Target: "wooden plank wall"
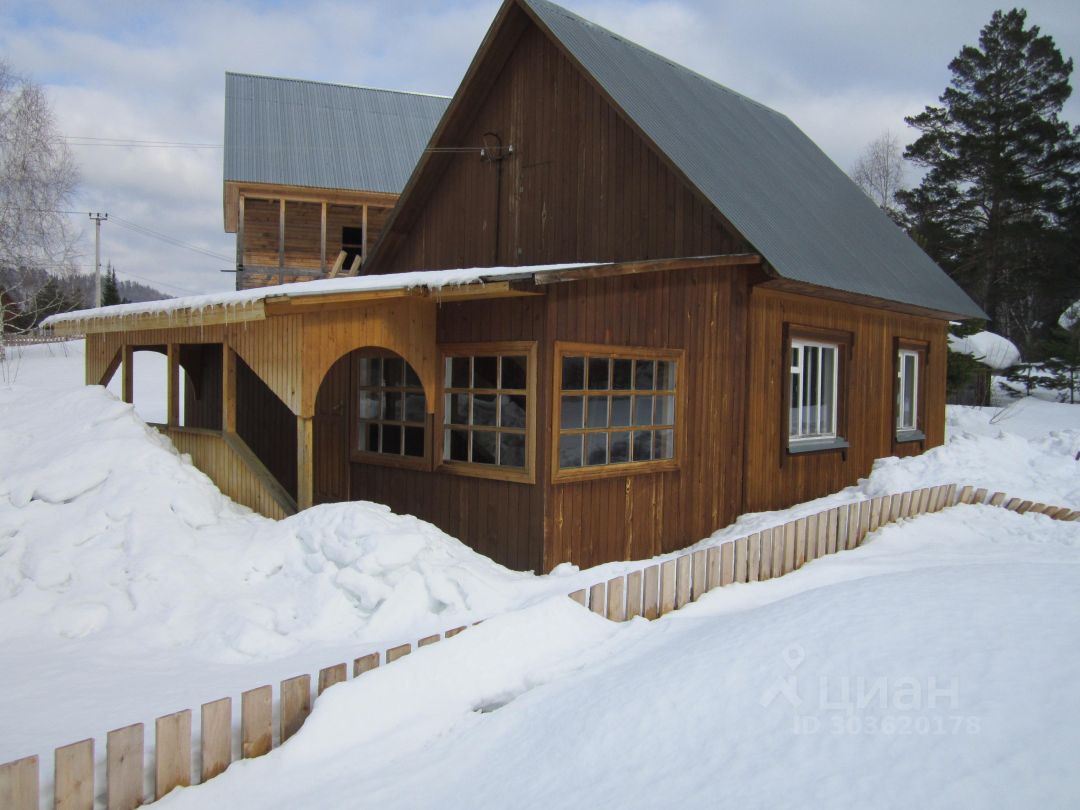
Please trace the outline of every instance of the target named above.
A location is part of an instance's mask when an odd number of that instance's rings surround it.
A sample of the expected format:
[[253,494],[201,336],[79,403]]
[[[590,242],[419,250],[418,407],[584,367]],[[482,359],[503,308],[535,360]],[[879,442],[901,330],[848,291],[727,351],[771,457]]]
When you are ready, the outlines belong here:
[[[320,266],[321,203],[286,200],[286,219],[285,265],[289,267],[318,270]],[[244,264],[277,267],[279,258],[279,201],[245,197]],[[342,247],[342,228],[347,227],[363,227],[362,205],[327,204],[327,266],[332,265]],[[391,209],[377,206],[368,206],[368,245],[373,246],[377,240]],[[294,277],[289,277],[310,280],[310,276]],[[272,280],[277,284],[277,275],[271,275]]]
[[158,345],[166,343],[197,344],[228,342],[238,354],[294,413],[301,412],[301,376],[304,365],[302,354],[303,344],[302,315],[283,315],[263,320],[224,325],[116,332],[87,335],[87,383],[96,384],[124,345]]
[[287,513],[275,499],[263,481],[249,468],[219,433],[190,429],[163,429],[162,432],[169,436],[178,451],[190,454],[195,465],[209,476],[223,493],[237,502],[249,506],[264,515],[276,519],[286,518]]
[[262,381],[242,359],[238,359],[236,372],[237,386],[237,434],[293,498],[297,497],[297,466],[296,417],[288,408]]
[[495,132],[515,151],[499,164],[482,161],[474,152],[439,158],[448,164],[428,201],[410,201],[419,213],[402,210],[386,252],[376,257],[368,272],[378,273],[427,268],[533,264],[566,261],[610,261],[702,255],[747,250],[694,194],[688,190],[546,37],[530,24],[459,145],[475,146],[484,143],[484,133]]
[[179,363],[186,373],[186,384],[184,390],[184,426],[220,430],[222,423],[222,344],[182,344],[179,354]]
[[[745,401],[746,312],[750,269],[720,268],[649,274],[553,286],[548,296],[553,339],[588,343],[682,349],[686,352],[677,383],[686,392],[685,431],[686,442],[679,471],[647,473],[549,485],[547,514],[550,529],[544,564],[546,570],[567,559],[584,567],[619,559],[641,559],[685,547],[733,521],[741,511],[743,432],[735,426],[742,425]],[[553,400],[551,372],[541,376],[544,399]]]
[[[742,512],[750,512],[780,508],[835,492],[869,473],[874,459],[897,454],[917,454],[944,441],[946,362],[946,322],[802,296],[758,287],[751,292],[750,397],[763,406],[750,408],[746,429],[745,494]],[[782,453],[783,396],[788,377],[783,343],[785,323],[851,333],[854,339],[847,376],[846,397],[849,449],[844,453],[833,451],[793,456]],[[929,342],[928,364],[919,383],[926,387],[926,441],[895,445],[894,360],[896,337]]]
[[429,521],[500,563],[519,570],[542,570],[543,554],[546,482],[548,474],[548,448],[545,443],[550,415],[547,379],[550,374],[550,344],[544,339],[547,313],[544,298],[517,298],[446,304],[438,309],[438,343],[452,343],[527,340],[538,340],[538,401],[537,485],[478,478],[444,472],[426,472],[359,463],[351,464],[351,498],[385,503],[398,512],[410,513]]

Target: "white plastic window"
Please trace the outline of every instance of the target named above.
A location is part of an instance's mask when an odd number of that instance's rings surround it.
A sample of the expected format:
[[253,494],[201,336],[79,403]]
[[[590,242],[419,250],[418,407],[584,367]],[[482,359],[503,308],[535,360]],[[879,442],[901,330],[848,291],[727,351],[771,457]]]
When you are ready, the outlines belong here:
[[900,350],[898,354],[898,372],[897,431],[913,431],[919,429],[918,416],[919,354],[915,351]]
[[789,433],[790,443],[837,438],[837,395],[839,360],[839,345],[796,339],[791,342],[790,382],[791,386]]

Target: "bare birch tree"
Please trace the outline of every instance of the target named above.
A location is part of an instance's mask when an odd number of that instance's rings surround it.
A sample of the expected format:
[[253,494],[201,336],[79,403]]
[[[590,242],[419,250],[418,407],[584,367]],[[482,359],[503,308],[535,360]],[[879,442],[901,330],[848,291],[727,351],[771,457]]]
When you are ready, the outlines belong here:
[[904,164],[901,145],[898,137],[887,131],[868,145],[848,173],[854,181],[874,202],[894,219],[898,219],[898,209],[895,199],[895,194],[904,187]]
[[69,206],[79,180],[79,172],[69,149],[60,137],[48,99],[43,89],[15,71],[7,62],[0,60],[0,265],[15,268],[61,269],[73,263],[75,237],[66,216],[59,212]]

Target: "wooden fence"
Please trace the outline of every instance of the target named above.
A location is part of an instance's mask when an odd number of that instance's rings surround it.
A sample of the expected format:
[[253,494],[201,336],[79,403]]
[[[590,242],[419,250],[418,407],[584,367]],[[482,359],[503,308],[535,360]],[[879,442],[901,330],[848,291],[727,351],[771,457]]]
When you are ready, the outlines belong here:
[[835,507],[705,549],[697,550],[596,584],[570,594],[570,598],[613,621],[626,621],[638,615],[650,620],[681,608],[714,588],[730,584],[763,581],[792,572],[815,558],[860,546],[868,534],[885,525],[903,519],[937,511],[958,504],[987,504],[1022,513],[1038,512],[1060,520],[1080,520],[1080,511],[1011,498],[1004,493],[954,485],[943,485],[884,496]]
[[[842,505],[615,577],[569,594],[575,601],[615,622],[639,616],[652,620],[698,599],[704,592],[733,583],[762,581],[787,574],[818,557],[859,546],[868,534],[887,524],[959,504],[986,504],[1022,513],[1037,512],[1059,520],[1080,521],[1080,511],[1023,500],[969,486],[945,485],[915,490]],[[145,803],[144,728],[141,723],[110,731],[106,739],[106,807],[110,810],[129,810]],[[155,723],[155,757],[151,778],[155,801],[177,786],[192,785],[192,711],[186,710],[158,718]],[[54,749],[54,810],[93,810],[95,791],[94,739],[89,739]],[[200,783],[221,774],[232,762],[234,727],[233,699],[226,697],[200,706]],[[273,686],[266,685],[242,693],[240,703],[240,751],[242,759],[268,754],[275,744]],[[0,765],[0,810],[39,810],[40,779],[37,755]],[[301,675],[280,682],[277,701],[278,745],[296,733],[312,710],[312,676]],[[353,660],[353,678],[411,653],[413,644],[403,644]],[[316,695],[348,677],[347,664],[341,663],[318,671]],[[417,640],[416,647],[423,647],[460,633],[464,626]]]
[[[138,723],[113,730],[106,735],[105,778],[105,806],[110,810],[129,810],[147,803],[145,784],[152,783],[153,801],[160,798],[176,787],[192,785],[192,710],[184,710],[157,718],[154,725],[155,754],[151,772],[147,774],[144,755],[145,735],[144,723]],[[265,685],[243,692],[240,697],[239,748],[241,759],[264,755],[297,732],[312,709],[312,676],[307,674],[285,679],[278,685],[276,704],[273,685]],[[52,784],[54,810],[93,810],[95,806],[95,741],[91,738],[55,749]],[[204,782],[224,772],[232,762],[234,746],[234,713],[232,697],[225,697],[200,706],[200,732],[197,739],[201,758],[197,782]],[[0,810],[39,810],[41,793],[38,756],[32,756],[0,765]],[[351,670],[353,678],[412,653],[414,644],[406,643],[353,659]],[[317,675],[316,696],[336,683],[347,680],[349,669],[345,662],[321,669]],[[418,639],[415,648],[424,647],[464,631],[464,626]],[[274,734],[276,712],[278,735]]]

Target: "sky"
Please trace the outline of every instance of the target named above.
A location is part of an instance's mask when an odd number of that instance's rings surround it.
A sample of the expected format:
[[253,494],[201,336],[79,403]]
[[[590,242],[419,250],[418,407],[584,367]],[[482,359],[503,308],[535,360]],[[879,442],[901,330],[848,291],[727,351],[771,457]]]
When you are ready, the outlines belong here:
[[[47,88],[62,135],[210,145],[206,147],[72,146],[83,176],[72,210],[108,212],[115,220],[102,225],[102,262],[112,261],[120,278],[142,281],[174,295],[232,289],[236,237],[224,232],[222,201],[223,78],[226,70],[452,95],[499,6],[499,0],[317,0],[313,2],[75,2],[71,0],[0,0],[0,56]],[[848,169],[869,142],[889,130],[907,144],[915,137],[902,118],[935,103],[949,81],[948,63],[965,44],[973,44],[998,5],[990,0],[910,0],[904,4],[850,0],[736,2],[732,0],[564,0],[565,7],[790,116],[840,167]],[[1026,4],[1028,20],[1052,36],[1066,57],[1080,59],[1080,5],[1073,0],[1040,0]],[[81,262],[87,272],[93,266],[93,229],[86,215],[71,216],[83,229]],[[123,226],[131,222],[206,252],[190,251]],[[1080,98],[1066,105],[1065,119],[1080,124]]]

